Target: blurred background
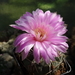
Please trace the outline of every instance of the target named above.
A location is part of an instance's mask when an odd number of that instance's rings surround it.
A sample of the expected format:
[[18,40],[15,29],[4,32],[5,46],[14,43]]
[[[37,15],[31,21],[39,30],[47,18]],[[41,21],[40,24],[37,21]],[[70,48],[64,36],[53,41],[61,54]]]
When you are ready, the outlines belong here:
[[[68,49],[70,56],[71,54],[71,60],[74,61],[70,63],[74,63],[75,55],[75,0],[0,0],[0,58],[1,58],[0,60],[1,60],[0,64],[0,68],[4,68],[3,69],[6,67],[7,69],[6,65],[3,64],[5,63],[9,63],[7,62],[8,60],[8,58],[6,61],[6,56],[10,58],[9,59],[10,60],[14,61],[11,59],[13,59],[12,56],[12,51],[11,51],[13,47],[12,46],[13,40],[15,39],[11,39],[15,37],[12,35],[15,35],[17,31],[9,26],[10,24],[14,24],[17,19],[24,14],[26,13],[24,12],[32,12],[32,11],[37,9],[38,8],[39,8],[45,11],[48,10],[50,10],[52,12],[56,12],[62,16],[64,21],[65,21],[65,24],[67,24],[68,33],[67,31],[66,35],[67,35],[69,39],[69,43],[68,41],[70,48],[69,46],[69,51]],[[5,75],[4,72],[8,74],[6,71],[7,70],[0,70],[0,74],[1,73],[0,75]],[[5,54],[5,58],[4,56],[3,58],[1,54]],[[13,65],[9,66],[10,69],[11,67]],[[75,67],[73,64],[73,68]],[[8,53],[6,54],[4,53]],[[6,62],[3,62],[4,61]]]

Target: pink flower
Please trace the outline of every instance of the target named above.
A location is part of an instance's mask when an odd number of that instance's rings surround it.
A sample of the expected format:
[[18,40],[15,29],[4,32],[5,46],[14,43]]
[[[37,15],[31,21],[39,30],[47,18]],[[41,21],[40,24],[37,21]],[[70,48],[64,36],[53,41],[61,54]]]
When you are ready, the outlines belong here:
[[31,49],[32,48],[33,48],[33,52],[34,58],[37,63],[39,63],[41,58],[42,58],[47,62],[45,63],[49,63],[51,60],[55,60],[55,56],[56,58],[59,54],[59,52],[61,52],[65,53],[68,47],[68,44],[66,43],[67,41],[67,37],[62,34],[65,34],[67,30],[63,20],[61,16],[60,18],[60,15],[58,15],[55,13],[51,13],[50,11],[46,11],[45,14],[42,10],[38,9],[37,10],[32,12],[32,14],[28,12],[22,16],[16,21],[15,20],[16,25],[10,25],[11,27],[27,32],[25,33],[24,33],[18,36],[14,42],[14,46],[16,47],[16,52],[18,53],[22,52],[22,59],[24,60],[27,56],[29,52]]

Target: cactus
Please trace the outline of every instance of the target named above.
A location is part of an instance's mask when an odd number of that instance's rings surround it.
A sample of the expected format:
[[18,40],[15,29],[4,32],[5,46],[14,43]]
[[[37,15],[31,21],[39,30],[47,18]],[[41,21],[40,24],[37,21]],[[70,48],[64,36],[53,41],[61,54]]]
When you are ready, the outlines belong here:
[[[23,75],[63,75],[67,74],[71,72],[71,67],[67,61],[66,59],[66,55],[62,53],[61,53],[59,57],[58,58],[57,56],[55,61],[52,61],[48,64],[47,65],[43,59],[40,60],[42,61],[38,64],[34,61],[32,52],[31,50],[28,56],[25,60],[21,61],[22,60],[21,57],[21,53],[19,54],[20,53],[15,53],[14,51],[14,56],[19,67],[22,74]],[[15,52],[15,47],[14,50]]]

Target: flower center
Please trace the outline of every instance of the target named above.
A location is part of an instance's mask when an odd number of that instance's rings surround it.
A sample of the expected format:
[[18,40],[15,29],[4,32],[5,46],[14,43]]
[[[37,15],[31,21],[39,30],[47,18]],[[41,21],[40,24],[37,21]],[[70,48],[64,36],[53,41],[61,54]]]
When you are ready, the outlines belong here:
[[43,41],[46,37],[46,31],[44,29],[38,28],[34,30],[36,35],[36,40],[41,41]]

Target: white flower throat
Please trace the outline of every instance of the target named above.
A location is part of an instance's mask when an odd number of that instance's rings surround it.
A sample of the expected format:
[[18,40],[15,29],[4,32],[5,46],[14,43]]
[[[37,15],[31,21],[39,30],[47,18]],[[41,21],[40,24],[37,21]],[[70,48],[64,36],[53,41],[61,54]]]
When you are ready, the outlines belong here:
[[36,40],[41,41],[43,41],[46,37],[46,31],[45,30],[41,28],[38,28],[33,31],[35,31],[36,39]]

